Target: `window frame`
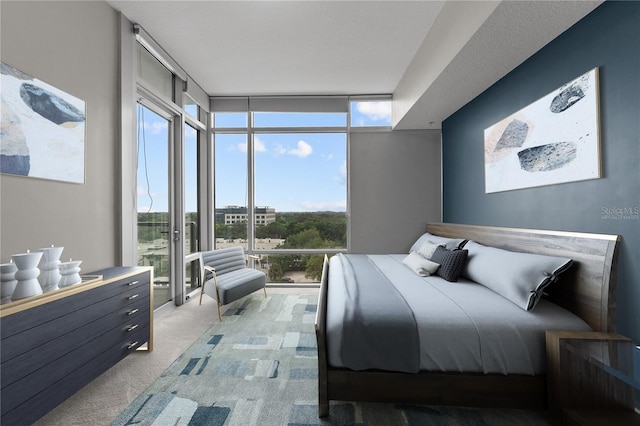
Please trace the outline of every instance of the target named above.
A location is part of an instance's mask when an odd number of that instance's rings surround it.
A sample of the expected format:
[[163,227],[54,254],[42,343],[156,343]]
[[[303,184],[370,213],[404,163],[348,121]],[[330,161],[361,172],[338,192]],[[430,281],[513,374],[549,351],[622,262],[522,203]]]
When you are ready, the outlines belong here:
[[[319,97],[320,111],[313,111],[316,106],[314,97],[296,97],[260,98],[253,102],[251,98],[223,98],[223,105],[218,109],[213,106],[218,98],[212,97],[212,131],[212,142],[215,147],[215,138],[217,134],[247,134],[247,212],[254,212],[256,207],[255,200],[255,135],[268,134],[341,133],[345,135],[345,157],[348,166],[350,155],[350,116],[349,107],[350,97],[346,96],[326,97]],[[258,127],[254,126],[254,114],[264,112],[303,113],[345,112],[345,126],[324,126]],[[247,226],[247,254],[332,254],[348,252],[351,246],[350,203],[350,171],[347,165],[346,204],[345,216],[346,220],[346,247],[337,249],[256,249],[256,221],[255,214],[248,215]],[[247,113],[247,127],[216,127],[215,113]],[[342,102],[345,104],[336,111],[330,111],[323,109],[325,104],[329,108]],[[302,110],[292,110],[285,105],[300,105]],[[262,111],[272,105],[276,105],[271,111]],[[257,110],[255,111],[250,108],[252,103]],[[222,206],[213,205],[215,209]],[[214,242],[218,237],[214,235]],[[224,103],[228,99],[230,103]]]
[[[254,211],[256,206],[255,201],[255,152],[253,148],[255,135],[264,134],[316,134],[320,133],[333,134],[345,133],[345,147],[346,151],[345,156],[347,164],[349,164],[349,152],[350,150],[348,126],[343,127],[307,127],[265,128],[253,129],[249,143],[248,152],[250,152],[252,169],[248,172],[250,187],[249,197],[251,208],[247,211]],[[345,253],[350,250],[350,195],[349,188],[350,176],[349,167],[347,165],[346,205],[345,215],[346,219],[346,247],[333,249],[326,248],[322,249],[257,249],[255,246],[255,214],[249,226],[254,229],[249,230],[247,235],[249,243],[250,254],[330,254]]]

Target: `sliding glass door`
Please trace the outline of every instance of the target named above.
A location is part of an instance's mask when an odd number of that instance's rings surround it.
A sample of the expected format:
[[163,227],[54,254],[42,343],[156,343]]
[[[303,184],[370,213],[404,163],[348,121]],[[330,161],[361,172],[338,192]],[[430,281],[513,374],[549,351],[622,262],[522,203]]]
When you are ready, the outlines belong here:
[[138,124],[137,133],[138,137],[137,193],[137,250],[138,266],[153,266],[154,284],[154,308],[158,307],[172,299],[172,269],[171,258],[173,226],[170,213],[170,176],[171,121],[143,105],[138,103]]

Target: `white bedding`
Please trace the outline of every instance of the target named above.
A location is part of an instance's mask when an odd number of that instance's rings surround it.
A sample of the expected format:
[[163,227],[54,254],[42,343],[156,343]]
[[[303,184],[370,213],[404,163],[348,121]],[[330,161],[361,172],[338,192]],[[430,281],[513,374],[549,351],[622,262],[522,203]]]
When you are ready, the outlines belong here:
[[[583,320],[564,309],[546,300],[541,300],[534,310],[526,311],[488,288],[463,278],[455,282],[449,282],[437,276],[420,277],[402,262],[407,254],[392,254],[368,256],[400,292],[411,308],[417,322],[420,342],[420,369],[429,371],[494,373],[535,375],[545,373],[545,330],[566,330],[587,331],[591,329]],[[330,262],[327,299],[327,345],[329,365],[333,367],[345,367],[341,361],[342,319],[345,309],[345,296],[339,262],[332,258]]]

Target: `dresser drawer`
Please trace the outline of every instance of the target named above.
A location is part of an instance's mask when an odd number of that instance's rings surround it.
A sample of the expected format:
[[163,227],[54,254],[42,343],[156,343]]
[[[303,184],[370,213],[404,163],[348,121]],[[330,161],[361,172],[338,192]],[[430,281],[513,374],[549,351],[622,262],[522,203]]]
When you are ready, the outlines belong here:
[[150,314],[150,300],[148,296],[136,298],[131,304],[121,307],[109,315],[100,317],[96,320],[82,324],[71,333],[67,333],[34,348],[9,359],[3,359],[2,366],[2,389],[52,362],[52,361],[60,358],[89,341],[98,338],[118,326],[123,329],[148,327]]
[[94,304],[123,292],[127,292],[134,288],[149,288],[150,278],[150,272],[144,272],[124,278],[66,297],[61,298],[42,305],[37,308],[38,315],[32,315],[33,311],[30,309],[3,317],[0,323],[0,336],[3,340],[13,335],[54,320],[58,318],[83,309]]
[[77,347],[63,356],[54,360],[50,360],[44,367],[25,375],[2,389],[1,396],[1,407],[3,415],[37,394],[42,389],[53,385],[60,380],[101,355],[115,347],[122,349],[132,345],[131,350],[149,340],[150,332],[149,325],[139,326],[128,332],[129,327],[119,325]]
[[[119,283],[105,285],[104,287],[117,286],[118,292],[112,292],[111,296],[98,302],[41,324],[41,325],[3,339],[0,349],[1,358],[3,363],[31,350],[35,350],[50,341],[55,340],[69,333],[75,333],[76,329],[81,328],[128,306],[134,304],[138,304],[139,300],[146,298],[149,304],[150,288],[149,283],[129,287]],[[95,290],[91,290],[70,297],[72,298],[83,297]],[[79,339],[77,345],[83,341]]]
[[[131,347],[125,343],[111,347],[75,370],[51,386],[44,388],[38,393],[16,405],[12,410],[5,410],[4,404],[2,410],[2,425],[25,425],[32,424],[44,414],[48,412],[64,401],[71,395],[80,389],[128,355],[136,350],[140,343]],[[133,333],[129,336],[132,342],[143,342],[150,332],[150,328],[146,328]]]

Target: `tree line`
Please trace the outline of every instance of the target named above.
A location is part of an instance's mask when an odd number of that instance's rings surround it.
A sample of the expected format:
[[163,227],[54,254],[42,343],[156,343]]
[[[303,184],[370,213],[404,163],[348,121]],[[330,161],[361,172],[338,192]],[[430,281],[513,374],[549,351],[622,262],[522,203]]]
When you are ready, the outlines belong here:
[[[275,221],[266,225],[257,226],[255,231],[257,239],[265,239],[272,238],[285,240],[275,248],[278,249],[327,249],[346,248],[346,214],[342,212],[314,212],[310,213],[277,213]],[[304,271],[307,278],[319,280],[321,276],[323,259],[323,255],[293,254],[280,254],[276,255],[269,255],[269,279],[274,282],[281,281],[284,274],[288,271]],[[239,223],[228,225],[216,222],[216,236],[220,238],[235,239],[247,239],[247,228],[246,223]]]
[[[285,212],[276,214],[276,220],[269,224],[257,226],[255,231],[257,239],[280,239],[285,240],[275,249],[333,249],[346,248],[347,242],[346,232],[347,228],[346,213],[342,212]],[[323,259],[323,255],[293,254],[269,255],[269,279],[274,282],[279,282],[287,271],[305,271],[305,277],[319,280],[321,276]],[[142,242],[148,242],[168,237],[169,230],[168,223],[168,213],[164,212],[138,213],[138,240]],[[234,239],[247,239],[247,223],[238,223],[227,225],[223,223],[215,222],[215,238]],[[197,223],[197,213],[188,213],[187,221]]]

